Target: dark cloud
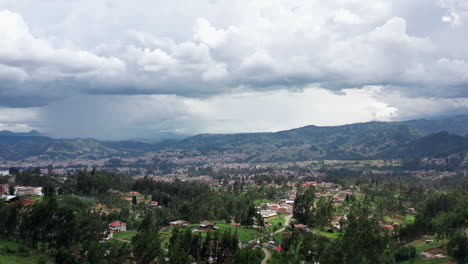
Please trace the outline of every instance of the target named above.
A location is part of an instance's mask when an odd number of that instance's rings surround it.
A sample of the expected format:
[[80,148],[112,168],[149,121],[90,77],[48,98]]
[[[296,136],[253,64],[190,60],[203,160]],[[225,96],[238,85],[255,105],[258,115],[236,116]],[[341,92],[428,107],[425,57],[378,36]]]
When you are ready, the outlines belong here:
[[[98,127],[115,106],[102,109],[102,98],[128,98],[119,100],[135,102],[133,96],[149,97],[153,103],[160,104],[172,95],[177,97],[158,114],[160,119],[147,118],[142,123],[163,124],[156,129],[177,129],[187,124],[194,109],[188,108],[182,111],[168,108],[182,107],[186,100],[209,100],[249,92],[303,91],[313,87],[320,87],[337,93],[346,89],[376,86],[382,94],[376,97],[379,101],[399,110],[394,118],[423,115],[413,108],[414,115],[403,113],[404,106],[393,101],[393,94],[412,100],[423,100],[436,104],[439,112],[449,111],[464,112],[467,108],[463,102],[468,96],[468,45],[462,45],[468,41],[468,7],[465,0],[426,0],[320,1],[220,1],[200,0],[188,2],[143,0],[138,3],[117,0],[101,1],[84,0],[72,1],[23,1],[5,0],[0,3],[0,107],[17,108],[42,107],[43,126],[56,128],[70,116],[76,115],[75,120],[95,120]],[[76,98],[87,99],[82,103],[101,113],[97,115],[76,109],[69,113],[58,109],[79,105]],[[113,119],[112,124],[122,123],[120,128],[135,125]],[[92,130],[80,130],[83,135],[91,134]],[[72,128],[59,134],[74,133]],[[196,125],[190,122],[190,127],[197,131]],[[151,102],[144,106],[152,110]],[[140,125],[140,132],[148,127]]]

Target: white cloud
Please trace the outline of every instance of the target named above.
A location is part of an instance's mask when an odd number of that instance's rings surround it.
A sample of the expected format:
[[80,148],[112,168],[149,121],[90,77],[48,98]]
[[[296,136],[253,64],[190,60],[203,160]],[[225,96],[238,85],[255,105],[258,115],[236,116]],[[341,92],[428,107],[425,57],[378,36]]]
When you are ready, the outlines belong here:
[[[325,111],[331,123],[342,120],[339,113],[321,104],[340,102],[344,107],[346,119],[360,121],[417,116],[423,115],[425,107],[417,99],[436,106],[430,115],[440,115],[444,111],[466,112],[465,104],[459,102],[468,96],[468,57],[467,36],[468,6],[466,0],[393,0],[332,0],[328,1],[308,0],[250,0],[228,1],[197,0],[184,3],[177,1],[142,0],[138,2],[108,0],[100,1],[87,0],[65,1],[3,0],[0,4],[0,33],[0,106],[22,107],[43,106],[44,112],[38,118],[47,127],[60,128],[60,122],[67,122],[65,111],[69,105],[80,109],[79,98],[87,99],[84,107],[104,113],[95,117],[90,113],[80,122],[84,124],[87,118],[97,120],[95,125],[115,124],[144,127],[145,120],[150,124],[160,123],[158,130],[163,128],[203,131],[209,125],[198,126],[191,118],[204,124],[215,122],[224,131],[275,128],[271,111],[257,110],[254,101],[262,109],[270,109],[280,105],[289,110],[276,113],[279,119],[297,120],[285,123],[285,127],[324,121],[319,119],[295,118],[303,112]],[[145,105],[140,111],[159,111],[161,119],[153,119],[150,114],[131,117],[139,124],[106,118],[118,103],[124,108],[128,105]],[[401,102],[414,103],[415,109],[406,108],[393,99],[395,93],[404,98]],[[195,109],[205,108],[220,115],[200,115]],[[364,109],[352,104],[353,99],[369,108]],[[343,92],[348,101],[337,95],[331,92]],[[325,90],[311,92],[310,87],[320,87]],[[247,114],[243,109],[256,110],[255,114]],[[53,111],[63,113],[64,117],[53,115]],[[75,133],[70,129],[56,134]],[[163,108],[151,108],[151,102]],[[103,102],[107,109],[96,107]],[[91,129],[81,134],[91,135]],[[111,100],[107,105],[102,97]],[[267,120],[264,124],[254,120]],[[379,86],[379,92],[371,91]],[[307,104],[299,98],[307,98]],[[237,108],[236,103],[246,107]],[[436,105],[451,105],[443,108]],[[413,114],[404,114],[405,109]],[[375,87],[362,89],[349,88]]]
[[123,62],[114,57],[108,58],[100,57],[87,51],[79,50],[74,50],[53,47],[50,42],[44,39],[37,38],[31,34],[30,29],[20,15],[7,10],[0,12],[0,63],[7,66],[21,68],[23,72],[27,72],[31,80],[38,79],[44,79],[51,80],[68,76],[75,78],[79,78],[83,76],[108,76],[123,71],[125,66]]
[[363,21],[361,17],[353,13],[348,10],[344,9],[339,9],[336,13],[333,19],[333,21],[337,23],[350,24],[358,24],[363,23]]

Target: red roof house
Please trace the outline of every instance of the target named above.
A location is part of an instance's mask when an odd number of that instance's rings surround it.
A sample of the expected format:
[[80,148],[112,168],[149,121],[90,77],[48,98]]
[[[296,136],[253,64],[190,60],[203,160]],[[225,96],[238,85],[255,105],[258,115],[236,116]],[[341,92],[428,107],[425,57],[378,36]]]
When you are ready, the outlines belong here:
[[128,229],[126,229],[127,225],[126,223],[119,221],[115,221],[109,224],[109,229],[114,232],[124,232]]

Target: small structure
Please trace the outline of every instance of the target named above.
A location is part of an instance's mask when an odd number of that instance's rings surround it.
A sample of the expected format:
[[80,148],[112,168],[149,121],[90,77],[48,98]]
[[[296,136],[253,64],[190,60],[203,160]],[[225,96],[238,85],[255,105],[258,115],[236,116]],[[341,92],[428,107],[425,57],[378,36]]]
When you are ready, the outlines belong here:
[[307,225],[301,224],[298,224],[294,225],[294,228],[301,228],[299,229],[307,228]]
[[214,228],[216,224],[215,223],[207,222],[209,221],[204,221],[198,226],[203,229]]
[[259,213],[264,219],[269,219],[277,217],[277,212],[273,210],[260,210]]
[[188,226],[188,222],[184,220],[179,220],[171,222],[168,224],[172,227],[186,227]]
[[394,230],[394,226],[392,225],[383,225],[384,228],[388,230],[393,231]]
[[21,197],[29,196],[33,196],[35,193],[34,187],[24,186],[15,186],[15,195]]
[[158,206],[158,202],[156,201],[150,201],[150,203],[148,205],[151,207],[157,207]]
[[127,231],[127,224],[123,222],[119,221],[115,221],[109,224],[109,229],[113,232],[123,232]]
[[277,211],[280,214],[290,214],[292,211],[292,207],[288,205],[284,205],[280,207],[279,207]]
[[16,201],[19,199],[17,196],[9,195],[5,195],[1,194],[0,197],[0,201],[3,200],[3,201],[8,203]]

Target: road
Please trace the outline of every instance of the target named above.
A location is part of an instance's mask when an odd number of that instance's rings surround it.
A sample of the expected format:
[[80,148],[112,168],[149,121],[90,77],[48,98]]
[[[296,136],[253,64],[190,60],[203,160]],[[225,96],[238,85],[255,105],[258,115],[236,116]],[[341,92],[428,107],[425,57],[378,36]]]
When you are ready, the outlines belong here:
[[283,227],[276,231],[272,233],[272,236],[276,235],[284,231],[286,228],[290,223],[292,216],[292,214],[290,214],[285,217],[285,221],[283,225]]
[[[292,216],[292,214],[290,214],[285,217],[285,221],[283,225],[284,226],[270,235],[274,236],[284,231],[286,228],[290,223]],[[268,260],[271,258],[271,254],[269,250],[266,248],[262,248],[263,252],[265,253],[265,257],[264,258],[261,262],[261,264],[267,264]]]
[[265,248],[262,248],[263,252],[265,253],[265,257],[264,258],[261,262],[261,264],[267,264],[268,260],[271,258],[271,254],[269,250]]

